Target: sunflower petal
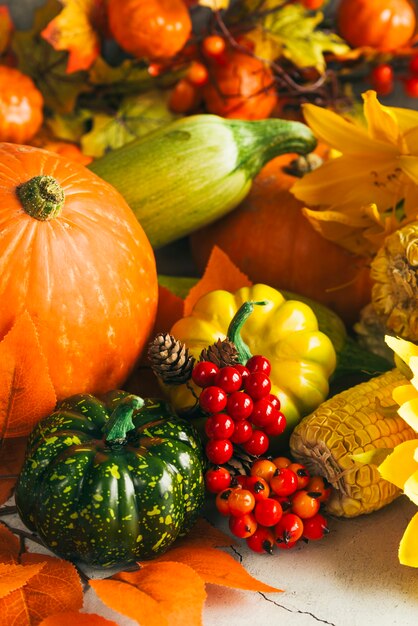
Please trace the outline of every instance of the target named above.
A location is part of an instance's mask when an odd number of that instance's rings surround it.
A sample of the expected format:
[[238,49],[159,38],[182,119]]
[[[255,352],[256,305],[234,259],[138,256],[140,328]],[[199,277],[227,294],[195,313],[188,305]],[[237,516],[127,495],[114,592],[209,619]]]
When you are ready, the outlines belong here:
[[401,418],[413,429],[418,433],[418,397],[415,398],[406,402],[398,409],[398,413]]
[[415,459],[415,452],[418,446],[418,439],[414,439],[402,443],[396,446],[392,454],[389,455],[378,468],[379,472],[384,479],[396,485],[399,489],[403,489],[404,485],[408,478],[418,470],[418,463]]
[[393,146],[382,141],[377,141],[372,139],[367,132],[367,130],[332,111],[312,104],[303,104],[303,113],[307,123],[317,137],[328,145],[352,157],[381,159],[385,157],[393,158],[397,151]]
[[416,184],[418,184],[418,157],[409,155],[400,155],[397,160],[400,167],[407,176]]
[[418,398],[418,392],[410,383],[405,385],[401,385],[395,388],[392,393],[392,396],[395,402],[400,406],[409,401],[413,399]]
[[364,105],[364,112],[367,122],[370,135],[373,139],[389,143],[400,148],[402,141],[402,136],[397,121],[396,116],[391,112],[390,107],[383,108],[377,98],[376,91],[370,90],[362,94]]
[[381,106],[385,110],[390,108],[391,112],[396,118],[401,131],[405,133],[409,130],[415,127],[418,127],[418,112],[412,109],[406,108],[395,107],[391,107]]
[[411,357],[418,357],[418,345],[416,345],[411,342],[401,338],[388,335],[386,335],[385,340],[386,344],[408,365]]
[[399,549],[399,560],[401,564],[412,567],[418,567],[418,513],[416,513],[409,523],[400,542]]

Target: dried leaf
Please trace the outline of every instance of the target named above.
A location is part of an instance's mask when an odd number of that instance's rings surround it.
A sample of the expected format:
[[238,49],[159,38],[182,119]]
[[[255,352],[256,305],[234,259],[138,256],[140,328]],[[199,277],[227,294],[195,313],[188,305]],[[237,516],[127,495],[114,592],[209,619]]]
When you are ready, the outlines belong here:
[[12,49],[17,58],[19,69],[32,78],[43,95],[46,106],[54,110],[64,113],[71,112],[74,108],[75,102],[79,94],[90,89],[88,84],[86,72],[81,71],[70,74],[66,71],[67,67],[68,53],[64,51],[57,51],[40,35],[44,29],[59,12],[63,6],[56,0],[47,0],[43,6],[36,11],[34,24],[32,29],[24,31],[16,31],[13,36],[12,43]]
[[208,547],[214,548],[227,547],[238,544],[230,535],[223,532],[211,524],[203,518],[199,518],[193,527],[185,537],[182,537],[176,541],[172,548],[173,549],[179,547],[188,547],[192,549],[196,546],[197,548]]
[[57,17],[51,20],[41,33],[43,38],[56,50],[69,52],[67,68],[68,73],[88,69],[100,54],[100,38],[95,26],[97,16],[102,4],[100,0],[62,0],[64,7]]
[[[125,572],[115,575],[115,579],[123,581],[136,587],[157,602],[160,609],[167,620],[168,626],[182,626],[186,624],[190,626],[201,626],[203,606],[206,598],[205,585],[199,574],[186,564],[168,561],[162,562],[151,562],[145,567],[135,572]],[[164,584],[163,581],[170,581],[170,584]],[[146,620],[143,625],[146,626]]]
[[17,562],[19,558],[20,548],[20,544],[19,540],[4,524],[0,523],[0,562],[12,564]]
[[244,590],[264,592],[268,593],[273,592],[280,592],[281,590],[266,584],[258,580],[250,575],[243,566],[230,555],[220,550],[210,547],[186,546],[173,548],[163,555],[157,558],[154,562],[173,561],[187,565],[198,573],[204,581],[206,583],[214,584]]
[[272,10],[277,8],[276,0],[269,0],[263,4],[264,18],[248,36],[256,45],[255,54],[267,60],[274,60],[283,55],[299,67],[313,67],[323,74],[326,68],[324,53],[329,52],[337,56],[344,54],[349,51],[349,46],[337,35],[333,32],[327,32],[317,29],[323,19],[323,15],[320,11],[313,14],[305,9],[301,4],[289,5],[285,6],[279,10]]
[[82,137],[86,132],[88,125],[91,121],[93,113],[85,109],[76,108],[76,110],[70,113],[66,114],[52,113],[46,120],[46,126],[55,138],[72,142],[79,143]]
[[56,402],[56,395],[50,379],[47,362],[38,340],[36,329],[29,313],[24,312],[16,321],[13,327],[0,343],[0,378],[2,385],[2,391],[0,395],[0,434],[1,438],[23,437],[29,434],[37,422],[54,409]]
[[19,564],[8,564],[0,563],[0,599],[25,585],[31,577],[40,572],[44,565],[43,563],[23,566]]
[[200,297],[211,291],[220,289],[233,292],[242,287],[247,286],[251,286],[251,282],[246,275],[241,272],[232,262],[227,255],[218,247],[214,245],[204,273],[201,279],[190,291],[184,302],[184,309],[183,316],[189,316],[195,304]]
[[[167,619],[158,603],[146,593],[127,583],[117,580],[107,579],[109,580],[91,580],[90,585],[102,601],[109,607],[132,619],[137,620],[143,626],[169,626]],[[162,585],[167,587],[165,580]]]
[[113,621],[105,618],[99,615],[95,614],[75,612],[68,612],[64,613],[59,613],[49,616],[42,621],[38,626],[74,626],[75,624],[78,626],[119,626]]
[[92,129],[82,137],[81,144],[84,153],[97,158],[102,156],[107,152],[121,147],[125,144],[147,134],[172,120],[174,116],[169,110],[166,103],[166,97],[156,91],[137,96],[125,98],[113,116],[103,113],[95,114],[92,119]]
[[4,440],[0,442],[0,505],[7,501],[11,494],[17,479],[18,478],[4,478],[7,476],[16,476],[19,474],[22,467],[25,455],[27,440],[27,438],[23,437]]

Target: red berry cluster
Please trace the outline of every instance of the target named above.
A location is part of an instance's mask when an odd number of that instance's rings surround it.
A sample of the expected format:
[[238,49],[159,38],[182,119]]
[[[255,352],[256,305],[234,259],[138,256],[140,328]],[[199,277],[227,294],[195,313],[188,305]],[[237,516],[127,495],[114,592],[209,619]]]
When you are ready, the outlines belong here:
[[[395,83],[395,73],[391,64],[387,63],[382,63],[377,65],[371,70],[370,77],[371,85],[380,96],[384,96],[389,95],[393,91]],[[399,78],[402,81],[405,94],[410,97],[414,98],[418,98],[418,52],[410,58],[406,71],[406,74]]]
[[258,355],[250,358],[245,366],[240,364],[218,368],[215,364],[209,361],[201,361],[196,364],[192,372],[192,379],[196,385],[202,388],[199,398],[200,408],[208,417],[204,426],[208,440],[206,447],[206,455],[211,463],[222,465],[228,462],[232,457],[235,444],[241,445],[246,453],[259,456],[266,453],[269,447],[269,437],[282,434],[286,426],[286,418],[280,410],[280,400],[271,393],[271,382],[269,376],[271,369],[270,362],[265,357]]
[[229,517],[229,529],[237,537],[246,539],[247,544],[252,551],[272,553],[274,545],[284,550],[294,547],[299,540],[319,540],[329,531],[327,521],[320,511],[321,504],[329,498],[331,490],[325,479],[319,476],[311,476],[306,467],[285,457],[278,457],[273,459],[261,458],[255,461],[251,467],[250,475],[232,477],[226,468],[215,467],[206,472],[206,485],[208,490],[216,495],[216,507],[221,514]]

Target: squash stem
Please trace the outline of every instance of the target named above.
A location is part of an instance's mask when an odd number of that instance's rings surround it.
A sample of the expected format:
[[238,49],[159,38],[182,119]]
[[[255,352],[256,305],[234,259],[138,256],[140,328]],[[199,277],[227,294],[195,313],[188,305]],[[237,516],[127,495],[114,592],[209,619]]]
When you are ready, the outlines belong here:
[[248,301],[243,303],[234,316],[229,325],[227,333],[228,339],[233,342],[237,350],[239,362],[244,365],[245,365],[252,355],[251,351],[247,345],[243,340],[240,333],[242,326],[254,310],[254,305],[259,305],[263,306],[269,303],[266,301]]
[[138,396],[132,395],[128,395],[118,404],[112,413],[108,421],[103,429],[106,443],[110,445],[121,445],[125,443],[127,438],[127,433],[135,428],[135,426],[132,420],[133,413],[144,406],[144,400]]
[[56,218],[60,212],[63,206],[65,197],[63,189],[56,179],[51,176],[43,175],[39,175],[23,183],[16,188],[17,195],[26,213],[37,220],[46,221]]

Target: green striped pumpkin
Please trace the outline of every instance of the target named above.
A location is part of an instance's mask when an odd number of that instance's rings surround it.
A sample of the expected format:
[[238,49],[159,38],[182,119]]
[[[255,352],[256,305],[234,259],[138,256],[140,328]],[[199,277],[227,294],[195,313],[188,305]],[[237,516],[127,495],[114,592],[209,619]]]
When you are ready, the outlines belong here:
[[88,394],[75,395],[61,402],[55,411],[37,425],[30,437],[25,461],[16,489],[16,504],[21,518],[28,528],[38,533],[45,545],[60,556],[67,559],[105,567],[151,558],[165,551],[179,535],[186,533],[194,523],[204,500],[204,457],[200,443],[191,424],[177,418],[164,401],[151,399],[143,400],[124,391],[113,391],[100,399]]

